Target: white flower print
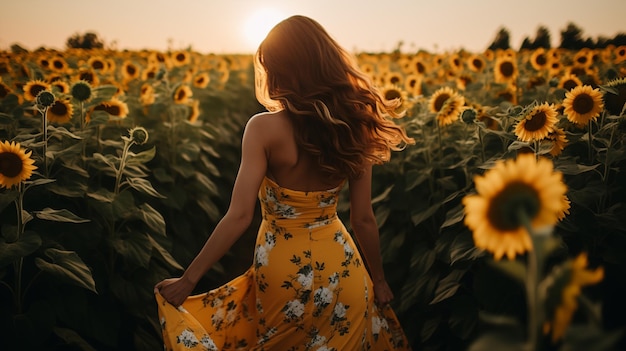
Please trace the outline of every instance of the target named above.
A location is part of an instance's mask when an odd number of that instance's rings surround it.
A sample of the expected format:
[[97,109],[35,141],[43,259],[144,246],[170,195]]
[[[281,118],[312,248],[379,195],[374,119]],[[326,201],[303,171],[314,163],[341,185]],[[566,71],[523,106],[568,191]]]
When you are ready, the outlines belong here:
[[285,315],[285,320],[289,321],[297,319],[301,317],[304,312],[304,308],[305,308],[304,304],[298,300],[291,300],[284,306],[283,311]]
[[207,350],[212,351],[218,351],[218,348],[214,341],[209,337],[211,336],[204,334],[200,341],[200,342]]
[[319,202],[318,205],[320,208],[331,206],[335,204],[336,200],[337,199],[333,196],[329,196],[331,197],[321,197]]
[[333,298],[333,294],[331,290],[325,287],[320,287],[315,291],[314,298],[314,302],[317,307],[324,307],[328,305],[332,302]]
[[276,239],[275,235],[271,232],[270,233],[269,231],[265,233],[266,248],[270,249],[274,247],[276,244]]
[[342,303],[340,302],[336,304],[334,310],[334,317],[339,318],[337,319],[345,318],[347,309],[345,305]]
[[219,325],[223,322],[225,314],[225,309],[223,308],[219,308],[211,318],[213,325]]
[[184,329],[181,334],[177,336],[177,341],[178,343],[182,343],[185,347],[190,348],[195,347],[199,342],[198,340],[191,330],[187,329]]
[[266,246],[259,245],[256,247],[255,254],[255,258],[256,266],[267,266],[269,262],[269,258]]
[[381,329],[386,330],[388,329],[388,325],[386,319],[375,316],[372,319],[372,333],[376,336],[380,333]]
[[329,280],[329,284],[328,288],[333,291],[335,290],[338,285],[339,281],[339,274],[338,272],[334,272],[328,279]]
[[317,334],[315,335],[314,335],[312,339],[307,345],[308,349],[309,348],[317,346],[320,346],[326,343],[326,337],[322,335]]
[[297,279],[298,283],[300,283],[302,287],[302,289],[306,290],[310,290],[313,282],[313,269],[306,271],[306,273],[299,273]]
[[232,309],[228,311],[225,318],[226,323],[232,324],[235,320],[237,316],[237,310],[233,309]]

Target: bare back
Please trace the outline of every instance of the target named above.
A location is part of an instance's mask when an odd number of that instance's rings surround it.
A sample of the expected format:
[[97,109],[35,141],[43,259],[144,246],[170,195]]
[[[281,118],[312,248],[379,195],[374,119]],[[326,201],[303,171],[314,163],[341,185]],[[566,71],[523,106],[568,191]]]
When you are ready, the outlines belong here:
[[286,111],[281,111],[272,113],[263,113],[255,116],[255,118],[261,119],[267,143],[265,146],[268,160],[267,177],[273,180],[280,185],[288,189],[305,191],[326,190],[336,187],[340,184],[340,180],[330,178],[321,171],[317,161],[309,156],[297,147],[294,135],[294,131],[292,123]]

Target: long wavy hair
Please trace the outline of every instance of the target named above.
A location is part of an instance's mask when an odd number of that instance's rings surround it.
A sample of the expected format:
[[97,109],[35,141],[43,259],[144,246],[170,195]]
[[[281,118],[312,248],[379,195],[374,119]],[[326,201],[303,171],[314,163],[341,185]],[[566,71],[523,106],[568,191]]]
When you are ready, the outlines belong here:
[[300,148],[316,159],[324,172],[332,176],[347,177],[359,177],[366,163],[380,164],[389,160],[392,150],[397,151],[414,142],[399,125],[387,117],[402,117],[396,111],[401,102],[385,100],[366,74],[360,70],[354,57],[344,50],[326,31],[319,23],[307,17],[297,15],[286,19],[275,26],[260,45],[255,55],[255,91],[258,101],[270,111],[286,109],[293,122],[296,142]]

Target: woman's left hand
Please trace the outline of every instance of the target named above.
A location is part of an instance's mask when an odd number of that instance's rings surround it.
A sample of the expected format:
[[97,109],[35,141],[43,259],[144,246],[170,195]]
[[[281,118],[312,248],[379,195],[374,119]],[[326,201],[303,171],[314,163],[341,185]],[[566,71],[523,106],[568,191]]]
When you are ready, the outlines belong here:
[[158,292],[164,297],[164,299],[174,306],[176,307],[180,306],[191,293],[196,285],[184,277],[166,279],[162,281],[155,285],[155,293]]

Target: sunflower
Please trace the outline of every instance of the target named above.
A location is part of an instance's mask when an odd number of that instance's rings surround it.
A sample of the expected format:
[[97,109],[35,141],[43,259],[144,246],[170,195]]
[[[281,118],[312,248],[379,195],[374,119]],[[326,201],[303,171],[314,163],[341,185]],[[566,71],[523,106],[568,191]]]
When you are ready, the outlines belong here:
[[626,103],[626,78],[620,78],[609,81],[606,85],[606,87],[616,91],[617,94],[608,91],[604,92],[603,97],[604,104],[607,111],[613,115],[617,116],[621,115],[623,110]]
[[563,101],[564,113],[569,121],[578,125],[579,127],[588,124],[588,122],[597,118],[605,106],[602,99],[602,94],[598,89],[594,89],[590,86],[586,85],[578,86],[565,94],[565,98]]
[[397,107],[395,110],[396,113],[402,113],[402,111],[406,111],[409,107],[408,100],[408,93],[395,85],[386,85],[381,91],[381,95],[384,101],[387,103],[393,104],[396,99],[398,102]]
[[65,94],[69,93],[70,89],[70,88],[69,84],[64,81],[60,80],[56,80],[56,81],[50,83],[52,90],[57,92],[61,94]]
[[31,177],[32,173],[37,167],[33,165],[35,161],[30,158],[32,151],[26,153],[19,143],[5,141],[0,144],[0,187],[9,188]]
[[436,118],[440,126],[445,126],[450,124],[457,120],[464,107],[465,101],[464,97],[455,92],[450,87],[443,87],[434,92],[429,101],[429,110],[432,112],[437,114]]
[[482,72],[482,71],[486,65],[485,59],[479,55],[475,54],[471,54],[467,60],[467,64],[470,70],[474,72]]
[[626,60],[626,45],[622,45],[617,47],[616,47],[614,51],[615,58],[614,61],[615,64],[618,64]]
[[188,51],[176,51],[171,54],[171,58],[174,65],[177,66],[183,66],[189,64],[191,60],[190,55]]
[[472,232],[476,247],[492,252],[496,261],[506,255],[508,259],[514,259],[516,255],[532,249],[532,242],[526,227],[527,223],[533,228],[556,224],[564,206],[562,199],[568,189],[562,181],[562,173],[554,171],[552,162],[545,158],[536,158],[534,154],[518,154],[517,159],[501,160],[496,161],[495,166],[483,175],[473,177],[477,194],[465,196],[462,200],[465,216],[464,222]]
[[541,47],[534,50],[530,57],[530,61],[531,65],[535,70],[539,71],[544,69],[548,66],[549,62],[548,55],[547,57],[546,50]]
[[398,86],[403,84],[403,77],[401,73],[397,72],[389,72],[385,75],[384,79],[386,83],[386,84]]
[[514,81],[517,77],[517,65],[515,59],[511,57],[506,55],[502,55],[496,59],[496,63],[494,67],[495,81],[501,83],[509,82]]
[[124,61],[124,62],[122,66],[122,77],[123,75],[125,81],[127,81],[135,79],[139,77],[140,75],[140,71],[138,67],[132,62],[128,60]]
[[52,105],[48,108],[47,113],[47,118],[49,122],[60,124],[68,123],[71,120],[73,112],[73,106],[68,100],[64,99],[56,99]]
[[154,88],[151,84],[145,83],[141,86],[140,90],[140,94],[139,99],[142,105],[149,105],[155,102],[155,93]]
[[128,115],[129,111],[127,104],[124,102],[114,98],[110,100],[102,102],[99,104],[93,107],[93,111],[104,111],[110,115],[116,117],[120,118],[124,118]]
[[210,77],[208,73],[207,72],[203,72],[198,74],[193,78],[193,85],[198,88],[204,88],[208,85],[210,81]]
[[412,73],[417,75],[420,76],[426,75],[428,71],[430,68],[429,64],[420,56],[415,56],[411,61]]
[[189,100],[193,94],[191,89],[186,85],[182,85],[181,83],[175,90],[173,96],[174,102],[178,104],[186,104]]
[[23,87],[24,95],[24,99],[31,102],[35,100],[38,94],[42,91],[47,90],[51,90],[50,84],[42,80],[36,79],[37,80],[32,80],[26,83]]
[[553,105],[546,103],[536,106],[526,114],[522,120],[518,122],[515,128],[515,134],[519,140],[526,142],[537,141],[546,138],[550,132],[553,132],[555,126],[558,121],[557,117],[557,113]]
[[552,147],[549,153],[553,156],[557,156],[560,155],[567,144],[568,140],[567,141],[566,135],[563,129],[554,127],[556,128],[546,136],[545,140],[552,142]]
[[576,75],[572,74],[566,74],[560,78],[558,83],[558,87],[569,91],[578,86],[582,86],[583,84],[582,82]]
[[59,56],[57,56],[52,59],[50,63],[50,67],[55,71],[59,72],[60,73],[66,72],[68,69],[68,65],[64,58]]
[[93,71],[104,73],[108,71],[108,65],[106,61],[101,57],[97,56],[93,56],[88,59],[87,64]]
[[575,53],[575,54],[573,58],[573,65],[577,67],[588,67],[593,63],[591,54],[592,54],[591,50],[588,48],[584,48]]
[[84,81],[88,82],[91,86],[98,86],[100,82],[100,77],[96,74],[94,70],[90,69],[82,69],[78,71],[78,72],[74,77],[75,82],[76,81]]
[[562,269],[558,270],[553,284],[548,290],[547,303],[552,302],[555,306],[552,312],[543,326],[543,330],[545,334],[551,333],[551,339],[554,344],[564,337],[565,332],[572,320],[574,313],[578,307],[578,298],[581,293],[582,287],[598,283],[604,278],[604,271],[602,267],[591,270],[586,269],[588,262],[587,253],[581,253],[575,259],[567,261]]
[[410,74],[405,77],[404,86],[405,91],[412,96],[418,96],[422,94],[422,78],[419,76],[414,74]]
[[155,64],[148,64],[148,66],[142,71],[141,76],[142,80],[148,80],[156,78],[156,76],[159,70],[159,66]]

